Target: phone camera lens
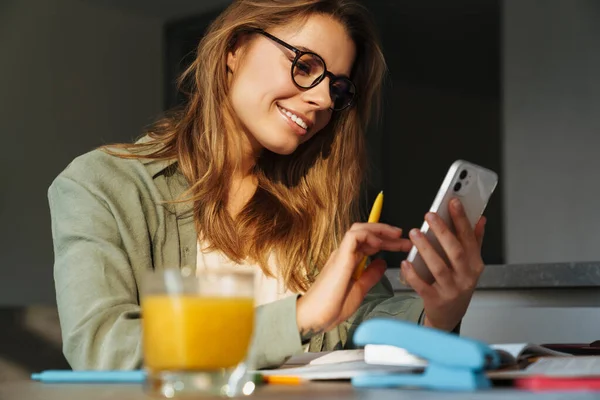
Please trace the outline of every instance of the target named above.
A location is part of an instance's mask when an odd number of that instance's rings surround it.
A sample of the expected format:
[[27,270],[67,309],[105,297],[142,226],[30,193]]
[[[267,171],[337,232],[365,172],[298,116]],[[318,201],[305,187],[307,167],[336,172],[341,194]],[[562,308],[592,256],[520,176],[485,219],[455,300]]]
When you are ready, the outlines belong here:
[[461,188],[462,186],[460,182],[457,182],[454,186],[454,191],[458,192]]
[[464,179],[467,175],[467,170],[463,170],[462,172],[461,170],[460,176],[459,174],[460,179]]

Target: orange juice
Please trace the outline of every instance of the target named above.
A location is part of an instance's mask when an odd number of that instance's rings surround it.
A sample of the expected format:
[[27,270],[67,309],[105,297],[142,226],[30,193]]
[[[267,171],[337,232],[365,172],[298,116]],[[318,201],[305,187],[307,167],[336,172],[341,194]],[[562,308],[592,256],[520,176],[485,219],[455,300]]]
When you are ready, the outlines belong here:
[[144,360],[146,367],[155,371],[213,370],[235,366],[245,358],[252,335],[254,322],[254,306],[252,298],[230,297],[207,297],[187,295],[174,296],[164,295],[150,295],[142,299],[142,313]]

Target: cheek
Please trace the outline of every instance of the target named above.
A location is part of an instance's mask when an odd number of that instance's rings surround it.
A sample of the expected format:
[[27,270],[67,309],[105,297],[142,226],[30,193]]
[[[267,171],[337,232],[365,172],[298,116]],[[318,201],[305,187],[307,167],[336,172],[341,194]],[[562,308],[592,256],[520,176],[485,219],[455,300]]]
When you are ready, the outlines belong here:
[[276,63],[268,62],[264,57],[254,57],[246,62],[243,69],[240,70],[234,81],[234,86],[232,90],[236,95],[240,101],[247,103],[259,101],[271,101],[279,97],[295,93],[295,87],[291,79],[289,70],[286,70]]

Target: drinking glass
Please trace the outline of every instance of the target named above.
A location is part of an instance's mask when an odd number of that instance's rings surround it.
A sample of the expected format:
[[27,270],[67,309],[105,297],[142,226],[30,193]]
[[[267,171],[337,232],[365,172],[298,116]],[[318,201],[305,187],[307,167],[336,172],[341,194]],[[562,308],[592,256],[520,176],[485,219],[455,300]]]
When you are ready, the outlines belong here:
[[146,277],[141,299],[144,365],[147,374],[146,389],[154,394],[158,394],[169,398],[188,394],[197,395],[201,394],[231,397],[251,393],[254,388],[250,380],[246,381],[245,361],[253,335],[255,313],[254,308],[254,274],[252,268],[214,268],[195,275],[189,270],[175,268],[149,273]]

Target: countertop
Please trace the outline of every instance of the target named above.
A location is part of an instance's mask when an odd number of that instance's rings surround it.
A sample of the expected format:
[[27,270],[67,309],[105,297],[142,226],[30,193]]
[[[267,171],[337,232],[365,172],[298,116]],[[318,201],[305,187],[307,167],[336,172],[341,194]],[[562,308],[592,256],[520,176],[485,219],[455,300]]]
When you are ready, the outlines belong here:
[[[478,283],[477,289],[525,289],[530,288],[535,289],[540,288],[589,288],[600,287],[600,261],[595,262],[575,262],[553,263],[534,263],[491,265],[487,265]],[[402,284],[398,279],[400,270],[396,268],[389,268],[386,273],[396,291],[412,290]]]

